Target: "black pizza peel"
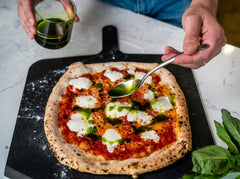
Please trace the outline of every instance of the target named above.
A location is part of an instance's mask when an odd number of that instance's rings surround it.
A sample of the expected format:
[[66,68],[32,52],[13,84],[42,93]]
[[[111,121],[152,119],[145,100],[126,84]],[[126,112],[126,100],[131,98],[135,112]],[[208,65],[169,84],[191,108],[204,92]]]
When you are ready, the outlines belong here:
[[[133,62],[156,62],[160,63],[161,54],[126,54],[121,52],[118,47],[117,29],[113,26],[107,26],[103,28],[103,46],[101,52],[95,55],[81,56],[47,59],[40,60],[33,64],[29,69],[19,110],[10,149],[5,170],[5,175],[10,178],[17,178],[21,179],[28,178],[37,178],[41,179],[52,178],[79,178],[83,179],[96,178],[100,179],[111,178],[131,178],[131,176],[119,175],[96,175],[77,171],[61,164],[57,160],[49,145],[45,135],[43,123],[45,108],[47,101],[52,89],[60,78],[71,64],[78,61],[88,64],[92,63],[124,61]],[[170,64],[166,67],[175,77],[185,96],[188,108],[192,134],[193,150],[203,146],[213,144],[213,140],[211,134],[206,118],[198,91],[191,69]],[[166,178],[171,179],[181,178],[184,173],[192,169],[191,155],[190,151],[186,156],[173,164],[162,169],[140,175],[140,178]]]

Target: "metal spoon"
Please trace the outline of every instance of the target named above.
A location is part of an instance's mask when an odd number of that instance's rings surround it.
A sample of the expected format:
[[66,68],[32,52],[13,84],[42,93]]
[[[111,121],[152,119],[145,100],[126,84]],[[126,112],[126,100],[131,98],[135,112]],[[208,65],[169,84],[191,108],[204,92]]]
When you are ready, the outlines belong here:
[[[182,52],[178,54],[163,62],[154,68],[150,71],[141,79],[135,79],[120,83],[120,84],[114,87],[110,90],[109,89],[108,95],[113,98],[118,98],[127,96],[132,94],[138,90],[142,85],[149,75],[160,68],[165,66],[173,62],[177,56],[181,55],[185,52]],[[197,51],[205,50],[205,49],[209,48],[209,45],[207,44],[203,44],[199,46]]]

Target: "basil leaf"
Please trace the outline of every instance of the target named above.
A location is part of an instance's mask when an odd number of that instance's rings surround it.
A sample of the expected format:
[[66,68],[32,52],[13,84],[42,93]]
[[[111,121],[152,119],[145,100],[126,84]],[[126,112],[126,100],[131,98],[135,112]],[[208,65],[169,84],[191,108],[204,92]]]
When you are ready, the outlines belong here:
[[221,124],[216,121],[214,121],[215,126],[216,128],[217,134],[220,139],[227,144],[230,152],[232,153],[239,154],[238,148],[236,146],[232,141],[230,137],[227,132]]
[[87,136],[88,138],[93,140],[96,141],[101,139],[101,136],[94,134],[87,134]]
[[101,108],[103,110],[105,110],[106,106],[104,103],[102,103]]
[[87,118],[89,118],[91,113],[92,112],[90,108],[82,108],[76,105],[76,107],[75,105],[72,109],[72,111],[75,111],[82,114],[83,115]]
[[218,146],[214,145],[210,145],[199,149],[192,152],[192,157],[193,167],[192,171],[198,173],[198,174],[209,175],[220,175],[225,173],[230,169],[234,168],[235,167],[235,163],[234,159],[233,161],[230,153],[228,150]]
[[139,134],[143,132],[144,132],[150,128],[147,126],[141,126],[137,127],[133,125],[131,126],[133,130],[134,135],[135,134]]
[[134,75],[131,75],[129,74],[125,76],[124,79],[127,80],[134,79]]
[[153,119],[151,123],[152,124],[158,123],[159,122],[164,121],[164,122],[168,120],[170,118],[168,116],[161,114],[160,114],[154,118]]
[[211,175],[210,176],[208,175],[203,175],[196,173],[195,173],[191,171],[192,172],[185,173],[182,178],[183,179],[214,179],[219,178],[222,176],[218,176],[214,175],[215,176]]
[[91,124],[90,125],[95,123],[93,122],[95,121],[91,120],[86,121],[89,123],[87,124]]
[[96,127],[91,128],[90,126],[88,129],[87,127],[87,133],[89,134],[93,134],[97,132],[98,131]]
[[80,107],[76,105],[72,108],[72,112],[73,110],[74,112],[79,110],[80,108]]
[[79,110],[78,113],[82,114],[84,116],[88,119],[89,118],[91,113],[90,112],[82,111],[84,110]]
[[150,85],[149,85],[148,89],[153,92],[154,97],[157,98],[157,94],[155,89]]
[[131,104],[132,102],[132,109],[143,111],[147,111],[146,110],[151,108],[151,104],[149,103],[144,104],[146,105],[140,105],[142,104],[136,101],[132,101]]
[[192,156],[193,168],[191,172],[186,173],[183,177],[183,179],[193,179],[214,178],[222,178],[224,179],[233,178],[232,174],[236,174],[234,178],[240,179],[239,173],[240,171],[240,156],[239,152],[240,130],[240,121],[236,118],[232,117],[228,111],[224,109],[222,109],[223,126],[214,120],[214,122],[216,127],[217,133],[221,140],[223,140],[228,146],[228,150],[223,148],[216,145],[212,145],[201,148],[192,152]]
[[[240,172],[240,155],[232,155],[232,157],[235,162],[235,166],[234,171],[239,171]],[[239,173],[239,174],[240,174],[240,173]]]
[[118,139],[117,142],[121,145],[123,145],[124,141],[123,139]]
[[233,142],[238,146],[236,147],[240,148],[240,121],[236,118],[232,117],[228,111],[224,109],[222,109],[222,113],[223,125],[226,130],[233,140]]
[[96,83],[95,86],[98,90],[99,88],[99,92],[103,92],[104,88],[103,90],[103,84],[101,83]]
[[104,118],[104,122],[105,122],[109,123],[113,125],[117,125],[122,123],[122,120],[117,118],[112,119],[105,117]]
[[176,106],[175,98],[175,94],[171,93],[169,97],[169,99],[172,105],[175,106]]
[[226,173],[222,175],[202,175],[191,171],[189,172],[184,174],[182,178],[183,179],[221,179],[219,178],[224,179],[240,179],[239,176],[240,178],[239,172],[235,172],[231,171]]

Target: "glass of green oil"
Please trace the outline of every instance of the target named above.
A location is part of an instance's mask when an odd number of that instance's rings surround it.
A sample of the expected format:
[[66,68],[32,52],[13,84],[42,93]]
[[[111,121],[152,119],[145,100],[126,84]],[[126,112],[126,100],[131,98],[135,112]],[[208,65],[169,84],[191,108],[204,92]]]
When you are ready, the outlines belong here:
[[67,45],[70,40],[75,17],[76,13],[76,7],[73,1],[69,0],[63,1],[66,3],[62,4],[59,0],[42,0],[36,2],[34,8],[35,6],[35,10],[36,24],[37,32],[35,36],[35,41],[42,46],[49,49],[58,49],[63,47]]

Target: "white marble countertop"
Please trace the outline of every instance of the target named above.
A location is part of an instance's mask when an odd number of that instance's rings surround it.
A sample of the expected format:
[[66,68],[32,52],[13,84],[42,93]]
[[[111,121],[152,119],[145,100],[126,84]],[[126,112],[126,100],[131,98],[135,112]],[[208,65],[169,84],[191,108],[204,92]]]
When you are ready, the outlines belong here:
[[[102,27],[106,25],[113,25],[118,28],[119,44],[120,50],[126,53],[140,53],[156,54],[163,53],[165,45],[170,45],[182,51],[182,43],[184,36],[184,30],[159,21],[96,1],[94,0],[77,0],[78,14],[80,18],[80,22],[75,24],[72,35],[72,39],[67,46],[59,50],[51,50],[45,49],[38,45],[34,40],[30,40],[22,29],[20,22],[17,16],[17,0],[0,0],[0,16],[2,17],[0,23],[0,112],[1,116],[0,123],[0,178],[4,178],[4,170],[9,150],[22,95],[27,74],[29,67],[35,62],[44,58],[63,57],[70,56],[96,54],[101,50]],[[227,44],[223,49],[222,53],[205,66],[197,70],[193,70],[206,115],[212,131],[216,144],[224,145],[216,136],[213,120],[221,121],[221,114],[220,110],[224,108],[228,109],[235,117],[240,118],[240,62],[239,58],[240,54],[240,49]]]

